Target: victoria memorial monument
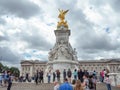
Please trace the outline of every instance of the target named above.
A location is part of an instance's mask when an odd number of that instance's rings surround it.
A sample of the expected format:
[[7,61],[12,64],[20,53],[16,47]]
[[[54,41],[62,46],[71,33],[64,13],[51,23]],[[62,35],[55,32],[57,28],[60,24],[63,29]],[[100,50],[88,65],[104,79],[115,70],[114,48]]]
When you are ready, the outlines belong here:
[[47,70],[52,70],[54,71],[60,69],[58,70],[63,71],[65,69],[72,69],[70,70],[78,69],[78,64],[77,53],[75,48],[73,49],[69,41],[69,37],[71,33],[71,32],[68,27],[67,21],[65,21],[65,16],[68,11],[69,10],[63,11],[65,10],[59,10],[60,13],[59,14],[58,18],[60,18],[60,22],[59,20],[57,27],[57,30],[54,30],[54,31],[56,38],[56,42],[53,48],[51,49],[50,50],[48,59],[50,60],[48,61],[46,70],[49,71]]

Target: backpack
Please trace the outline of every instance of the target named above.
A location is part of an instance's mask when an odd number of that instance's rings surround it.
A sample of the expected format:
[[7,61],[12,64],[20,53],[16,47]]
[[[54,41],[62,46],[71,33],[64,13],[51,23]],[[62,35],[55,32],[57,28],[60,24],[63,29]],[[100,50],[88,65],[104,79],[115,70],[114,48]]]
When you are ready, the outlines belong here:
[[94,89],[94,84],[92,80],[93,79],[89,79],[89,86],[88,84],[89,89]]

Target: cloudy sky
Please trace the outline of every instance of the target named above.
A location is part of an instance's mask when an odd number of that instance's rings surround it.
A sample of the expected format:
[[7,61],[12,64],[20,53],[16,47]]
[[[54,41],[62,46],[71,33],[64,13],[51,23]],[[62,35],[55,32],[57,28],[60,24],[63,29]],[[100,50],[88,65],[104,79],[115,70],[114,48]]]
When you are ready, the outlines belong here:
[[120,0],[0,0],[0,58],[1,62],[7,65],[11,66],[11,65],[15,66],[19,65],[20,61],[24,59],[29,60],[36,60],[34,59],[43,60],[48,60],[48,52],[50,48],[52,48],[55,43],[55,38],[54,31],[56,28],[57,23],[59,19],[57,18],[58,16],[58,8],[63,9],[69,9],[69,11],[66,16],[66,20],[67,20],[69,25],[69,29],[71,30],[70,42],[72,46],[72,47],[77,49],[78,55],[79,60],[93,60],[109,58],[120,58],[120,4]]

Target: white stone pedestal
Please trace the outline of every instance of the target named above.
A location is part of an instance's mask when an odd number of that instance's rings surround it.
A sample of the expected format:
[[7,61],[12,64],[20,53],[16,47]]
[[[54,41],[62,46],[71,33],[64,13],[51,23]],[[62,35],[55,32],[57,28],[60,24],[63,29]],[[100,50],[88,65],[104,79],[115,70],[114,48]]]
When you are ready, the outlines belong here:
[[47,73],[47,72],[51,71],[51,73],[56,72],[56,70],[59,70],[61,74],[61,79],[63,82],[63,72],[65,68],[67,73],[68,69],[70,69],[72,72],[76,69],[78,69],[79,64],[78,62],[76,49],[75,48],[73,49],[69,41],[69,37],[71,33],[71,31],[67,29],[63,26],[64,27],[60,28],[59,29],[54,31],[56,38],[56,42],[53,48],[51,49],[50,50],[48,58],[49,60],[47,64],[47,67],[45,71],[46,75]]

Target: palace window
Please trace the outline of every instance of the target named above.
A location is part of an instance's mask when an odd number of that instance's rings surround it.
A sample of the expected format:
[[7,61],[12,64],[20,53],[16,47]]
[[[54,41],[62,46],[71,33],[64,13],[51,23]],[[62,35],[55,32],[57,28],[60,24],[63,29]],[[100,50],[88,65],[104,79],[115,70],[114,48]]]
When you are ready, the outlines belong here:
[[116,68],[118,69],[118,65]]
[[93,67],[91,67],[91,70],[93,70]]
[[24,72],[24,67],[22,69]]
[[28,69],[30,72],[30,67]]

